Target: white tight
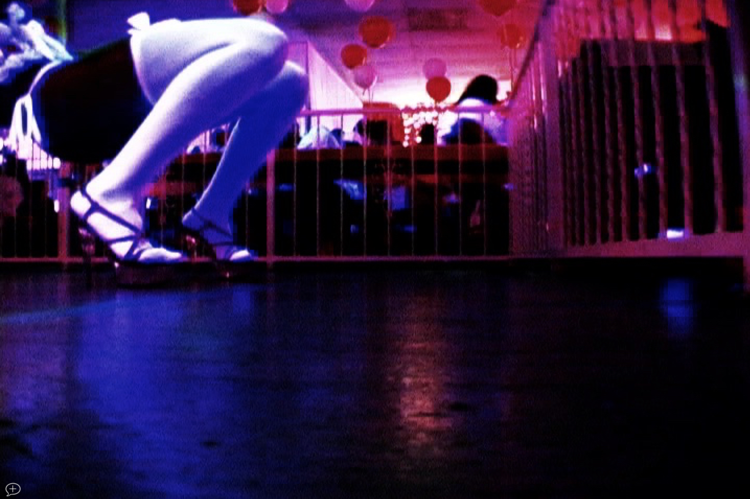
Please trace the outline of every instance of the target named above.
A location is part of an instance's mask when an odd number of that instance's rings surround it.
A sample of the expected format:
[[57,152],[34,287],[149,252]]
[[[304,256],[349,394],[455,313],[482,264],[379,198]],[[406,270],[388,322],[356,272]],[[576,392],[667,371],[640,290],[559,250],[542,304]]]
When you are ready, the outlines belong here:
[[89,183],[87,190],[93,197],[118,209],[124,217],[138,225],[142,222],[135,211],[136,201],[143,190],[190,141],[204,131],[216,126],[239,119],[214,177],[196,206],[203,216],[225,227],[232,208],[247,181],[258,169],[268,152],[280,142],[306,100],[308,88],[307,79],[301,69],[286,60],[288,49],[286,36],[271,24],[255,19],[240,18],[158,23],[134,35],[131,43],[138,76],[144,92],[155,106],[132,137],[106,169]]

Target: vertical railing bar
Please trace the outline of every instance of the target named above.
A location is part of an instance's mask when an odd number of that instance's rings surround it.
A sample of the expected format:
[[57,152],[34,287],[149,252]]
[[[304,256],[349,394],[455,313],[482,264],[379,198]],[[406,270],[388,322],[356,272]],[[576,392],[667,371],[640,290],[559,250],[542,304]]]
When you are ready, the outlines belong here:
[[267,154],[266,161],[266,265],[268,269],[272,268],[275,258],[275,218],[276,214],[275,199],[276,179],[275,181],[276,151],[273,150]]
[[[549,162],[549,148],[554,146],[555,142],[549,133],[549,125],[558,122],[553,116],[551,108],[553,103],[560,104],[555,97],[550,95],[548,82],[549,76],[549,57],[546,51],[553,49],[545,45],[539,45],[537,49],[539,53],[538,71],[539,75],[539,111],[541,119],[540,132],[540,161],[542,166],[540,174],[540,209],[542,216],[541,234],[542,248],[546,253],[550,250],[551,242],[551,224],[553,217],[550,211],[550,201],[554,198],[549,188],[549,180],[554,174],[555,166]],[[545,38],[549,44],[551,40],[551,34],[547,33]]]
[[577,33],[573,30],[569,4],[570,0],[563,0],[562,7],[567,40],[566,44],[573,43],[572,50],[569,46],[570,53],[566,54],[569,58],[568,63],[568,70],[566,76],[568,80],[568,97],[571,111],[570,116],[572,124],[572,146],[571,150],[572,154],[571,170],[573,183],[571,194],[573,201],[572,209],[574,226],[572,232],[575,246],[586,245],[581,233],[581,199],[579,186],[580,182],[581,158],[580,150],[582,130],[580,126],[579,112],[580,108],[578,104],[579,98],[575,77],[576,68],[577,64],[575,58],[579,50]]
[[[462,212],[463,200],[463,185],[461,176],[463,161],[463,145],[461,145],[461,134],[459,130],[458,164],[457,173],[458,171],[458,209],[459,213],[458,218],[458,239],[459,243],[458,250],[458,254],[462,256],[463,238],[462,224],[463,216]],[[484,113],[480,114],[481,129],[485,131],[484,124]],[[485,141],[484,136],[480,140]]]
[[[586,132],[585,75],[586,69],[583,62],[580,58],[576,65],[578,81],[577,87],[579,96],[578,102],[579,110],[579,125],[581,132],[580,138],[581,160],[581,172],[582,190],[581,197],[583,201],[583,208],[582,212],[583,220],[583,232],[582,236],[584,245],[589,245],[592,243],[591,236],[592,229],[591,225],[590,186],[590,154],[591,150]],[[580,12],[578,6],[574,4],[573,19],[573,26],[576,33],[580,33],[582,30],[579,21]],[[587,58],[591,57],[590,56],[589,40],[580,45],[586,44],[587,49]]]
[[[49,168],[46,173],[46,185],[48,194],[53,188],[53,178],[57,175],[54,164],[53,158],[51,156],[48,158]],[[49,230],[53,221],[53,220],[46,219],[45,226],[45,245],[47,249],[45,252],[45,256],[51,257],[55,257],[58,255],[53,252],[50,246]],[[57,194],[55,191],[55,200],[57,203],[57,211],[53,210],[55,227],[57,224],[57,218],[59,211],[59,199],[57,198]]]
[[568,72],[565,67],[569,65],[567,60],[569,36],[561,21],[562,15],[562,8],[559,4],[553,14],[554,29],[558,38],[557,59],[557,77],[559,78],[560,110],[561,115],[559,131],[562,140],[560,142],[562,148],[563,206],[564,247],[574,247],[575,239],[573,231],[574,217],[572,189],[573,179],[571,170],[573,161],[572,156],[572,145],[573,141],[572,134],[573,123],[571,119],[571,108],[569,91]]
[[537,221],[535,215],[535,180],[534,176],[536,165],[535,116],[533,64],[531,64],[529,78],[526,83],[527,99],[530,125],[527,129],[527,166],[526,170],[527,204],[527,251],[532,254],[535,248],[536,228]]
[[339,241],[340,255],[343,256],[344,252],[344,187],[343,189],[344,181],[344,155],[345,143],[343,131],[344,129],[344,116],[343,112],[340,116],[340,126],[342,133],[339,154],[339,171],[340,175],[339,179],[341,184],[339,190]]
[[[750,132],[750,87],[747,83],[750,79],[750,13],[750,4],[745,0],[727,0],[725,4],[729,18],[732,24],[729,31],[729,39],[732,68],[735,78],[734,91],[737,123],[739,132],[740,172],[742,180],[743,217],[741,227],[742,227],[744,288],[746,294],[750,289]],[[737,84],[744,81],[746,84]]]
[[367,256],[367,225],[368,221],[367,212],[367,207],[369,200],[367,167],[369,143],[368,124],[368,118],[366,113],[362,121],[363,125],[363,166],[363,225],[362,229],[363,251],[363,256]]
[[538,46],[538,64],[537,68],[539,85],[538,94],[539,103],[538,110],[540,118],[539,133],[539,161],[541,166],[539,170],[539,190],[540,194],[539,198],[540,222],[540,237],[541,249],[546,252],[549,248],[549,222],[550,218],[549,209],[549,202],[550,194],[548,190],[548,178],[551,166],[547,161],[548,140],[547,129],[548,120],[547,107],[550,104],[544,99],[550,99],[545,90],[546,86],[546,80],[544,70],[544,55],[542,46]]
[[623,94],[622,83],[620,77],[620,61],[618,48],[620,39],[617,22],[614,0],[608,0],[609,19],[613,32],[613,39],[611,47],[611,72],[614,82],[617,118],[618,142],[618,161],[620,177],[620,225],[621,231],[620,240],[624,242],[630,240],[630,226],[631,222],[630,211],[630,199],[629,172],[626,151],[627,139],[625,125],[625,111],[622,98]]
[[706,75],[706,92],[709,109],[710,130],[713,154],[714,197],[715,213],[715,233],[721,233],[726,229],[727,223],[724,204],[726,195],[723,176],[723,152],[719,130],[719,112],[716,91],[715,73],[711,56],[711,34],[708,28],[706,0],[698,0],[701,19],[701,27],[705,36],[705,40],[703,44],[703,56]]
[[4,259],[6,256],[4,253],[6,234],[6,225],[4,222],[0,222],[0,260]]
[[538,221],[536,211],[536,171],[537,165],[536,142],[536,121],[537,117],[536,110],[536,85],[534,68],[536,55],[534,54],[530,61],[528,72],[528,77],[525,82],[528,94],[529,127],[527,129],[528,136],[527,145],[527,150],[528,158],[526,171],[528,214],[528,220],[527,227],[529,232],[528,234],[527,249],[532,253],[536,251],[537,245],[537,225]]
[[517,202],[516,219],[517,227],[516,231],[517,235],[517,247],[520,254],[524,251],[525,239],[526,215],[525,192],[525,186],[524,182],[525,178],[525,150],[526,146],[524,134],[527,125],[523,99],[523,90],[521,87],[517,92],[520,113],[517,117],[519,130],[515,137],[517,141],[514,154],[515,158],[514,167],[516,178],[514,182],[514,191],[517,196]]
[[[43,241],[42,256],[49,256],[48,231],[48,211],[45,205],[44,209],[43,224]],[[46,190],[49,190],[50,182],[49,183],[50,176],[49,171],[50,165],[50,161],[47,157],[44,167],[45,185]]]
[[[57,226],[57,220],[59,216],[59,186],[56,180],[60,178],[59,168],[61,165],[58,159],[46,153],[45,158],[46,165],[44,169],[45,200],[44,247],[43,256],[53,258],[57,255],[50,246],[52,243],[49,232],[52,228]],[[46,208],[46,204],[52,199],[52,208],[51,212]],[[57,211],[54,209],[57,204]],[[57,168],[55,164],[58,160]]]
[[[439,226],[438,228],[439,220],[439,182],[438,159],[438,147],[437,140],[433,140],[433,157],[434,193],[434,254],[438,256],[439,250]],[[457,118],[460,119],[460,113]]]
[[[45,202],[45,206],[43,206],[43,232],[43,241],[42,256],[48,256],[48,237],[47,233],[48,223],[48,218],[49,214]],[[44,179],[45,187],[46,191],[49,187],[49,172],[50,162],[49,158],[44,158],[44,163],[43,168],[45,180]]]
[[[416,252],[415,243],[416,222],[415,217],[415,197],[416,187],[415,146],[416,148],[414,141],[410,145],[410,199],[409,203],[410,207],[410,229],[411,255],[414,256]],[[436,127],[433,127],[433,143],[436,141],[434,136]]]
[[514,122],[516,121],[515,116],[516,112],[513,108],[510,113],[509,142],[510,147],[507,151],[508,157],[508,168],[507,185],[503,187],[506,188],[508,200],[508,256],[512,256],[515,252],[514,240],[515,228],[516,195],[514,190],[515,176],[515,145],[516,143]]
[[518,104],[521,109],[520,113],[517,119],[519,122],[519,131],[517,135],[518,142],[516,146],[516,150],[515,155],[517,159],[514,163],[517,174],[517,182],[514,183],[518,199],[517,220],[518,227],[517,232],[517,247],[520,254],[524,253],[525,237],[526,214],[525,195],[525,186],[524,182],[525,176],[525,142],[524,131],[527,126],[523,100],[523,89],[520,89],[517,93]]
[[386,123],[386,205],[386,212],[387,216],[386,221],[386,244],[387,248],[386,255],[391,256],[392,234],[391,232],[392,228],[393,205],[392,198],[393,193],[392,188],[392,180],[391,176],[392,172],[392,165],[391,124],[390,116]]
[[[250,232],[247,228],[250,227],[250,208],[251,204],[250,199],[250,195],[253,194],[253,186],[255,182],[255,178],[247,180],[245,187],[244,202],[245,200],[245,207],[244,211],[245,217],[243,228],[245,236],[244,245],[246,248],[250,248],[253,243]],[[224,142],[220,150],[222,157],[225,152],[229,137],[229,124],[222,125],[223,141]],[[257,248],[257,242],[255,244]],[[278,145],[276,149],[278,150]]]
[[487,228],[488,224],[487,215],[487,145],[484,141],[481,148],[482,162],[482,201],[481,199],[482,207],[481,223],[482,231],[482,245],[483,247],[482,254],[486,256],[488,252],[488,235]]
[[49,174],[51,166],[51,157],[45,155],[41,158],[44,160],[40,163],[44,163],[43,168],[45,191],[45,196],[44,203],[42,207],[44,215],[43,216],[43,241],[42,256],[48,256],[48,236],[47,231],[49,214],[47,208],[48,194],[50,185],[49,182]]
[[292,179],[292,256],[298,256],[298,226],[297,222],[298,204],[298,150],[297,145],[301,139],[302,127],[295,127],[294,132],[295,138],[292,153],[293,164]]
[[[608,30],[607,22],[608,18],[604,9],[603,0],[597,0],[596,5],[597,16],[599,23],[602,43],[600,57],[604,106],[604,121],[605,127],[603,131],[605,139],[605,154],[607,190],[607,243],[613,243],[615,236],[615,219],[614,212],[615,208],[614,195],[615,190],[614,171],[614,138],[612,134],[612,121],[610,77],[612,73],[611,51],[614,46],[616,26],[610,25]],[[610,50],[609,54],[605,49],[605,43]],[[609,31],[611,37],[606,36]]]
[[633,0],[627,0],[626,11],[626,31],[629,42],[628,61],[630,67],[631,83],[633,89],[634,105],[634,130],[636,146],[636,168],[638,183],[639,206],[638,213],[638,235],[637,239],[645,238],[646,232],[646,199],[642,181],[643,177],[641,170],[644,162],[644,154],[642,112],[642,105],[640,91],[640,87],[639,66],[636,60],[636,42],[635,23],[633,7]]
[[246,229],[249,227],[250,199],[250,195],[252,192],[252,180],[248,180],[245,184],[245,191],[243,196],[244,208],[243,232],[244,234],[244,247],[249,248],[251,247],[252,241],[250,232]]
[[[664,122],[661,105],[662,101],[659,77],[659,63],[656,59],[654,49],[656,41],[656,35],[654,21],[653,0],[645,0],[646,10],[647,48],[647,56],[649,65],[651,81],[651,88],[653,97],[655,140],[655,154],[653,166],[656,170],[658,182],[659,216],[659,228],[657,237],[666,238],[668,214],[668,192],[666,180],[666,161],[664,147]],[[675,39],[674,43],[678,43]]]
[[514,231],[514,235],[516,235],[516,249],[519,254],[523,253],[523,246],[525,242],[525,236],[524,229],[525,221],[524,176],[524,171],[525,142],[523,137],[526,116],[523,107],[523,89],[521,88],[516,93],[516,105],[518,109],[516,119],[518,130],[514,136],[513,161],[513,172],[514,176],[513,189],[517,199],[515,203],[516,207],[515,213],[517,226]]
[[[571,193],[572,177],[571,166],[572,160],[571,156],[572,146],[572,122],[570,119],[570,110],[568,98],[568,91],[567,76],[563,74],[566,70],[566,65],[564,48],[559,48],[564,52],[558,57],[557,66],[557,72],[560,78],[560,110],[561,116],[559,130],[561,139],[562,155],[562,163],[563,215],[564,247],[570,247],[574,245],[574,238],[572,230],[573,210],[571,204],[572,198]],[[566,42],[562,41],[563,47]]]
[[685,237],[692,233],[693,225],[692,180],[690,160],[689,122],[690,117],[687,111],[685,84],[685,73],[679,49],[682,42],[681,29],[678,22],[677,0],[668,0],[670,15],[670,28],[674,41],[671,45],[672,64],[675,68],[676,95],[679,123],[680,161],[682,173],[682,183],[684,223],[683,233]]
[[[185,205],[185,196],[184,187],[187,181],[186,170],[187,159],[184,151],[180,155],[177,162],[179,166],[180,170],[180,179],[182,187],[182,190],[179,202],[179,211],[182,217],[186,213],[187,209]],[[187,243],[183,240],[180,247],[184,251],[187,247]]]
[[[587,67],[589,75],[588,81],[589,85],[591,113],[590,117],[592,133],[591,139],[592,143],[590,151],[591,155],[591,182],[594,193],[594,222],[593,227],[594,233],[593,244],[600,244],[602,240],[602,229],[601,196],[602,192],[601,183],[601,153],[599,145],[599,115],[597,107],[597,92],[595,79],[594,46],[593,40],[595,33],[591,26],[592,14],[588,3],[584,3],[583,8],[585,27],[583,31],[586,38],[587,54]],[[600,39],[605,38],[601,35]]]
[[534,182],[534,213],[535,221],[534,225],[535,235],[535,250],[537,254],[543,249],[543,228],[544,216],[541,203],[543,198],[541,186],[541,182],[543,167],[542,136],[544,128],[541,123],[543,119],[541,104],[541,88],[540,51],[535,47],[534,63],[532,69],[532,83],[533,95],[532,99],[534,114],[534,133],[532,134],[534,147],[534,168],[533,172]]
[[[68,237],[69,223],[69,213],[70,208],[69,204],[70,196],[70,188],[67,183],[62,185],[58,185],[57,196],[60,202],[59,207],[57,232],[58,236],[58,258],[65,264],[68,262],[70,253]],[[70,177],[71,164],[67,162],[62,162],[59,173],[61,177]],[[0,236],[0,243],[2,239]]]
[[315,151],[316,165],[315,174],[316,172],[315,183],[315,239],[316,256],[320,256],[320,246],[321,242],[320,231],[320,190],[321,168],[321,156],[320,152],[321,148],[320,134],[321,128],[321,115],[317,115],[317,126],[316,133],[317,137]]
[[[458,116],[458,146],[457,153],[458,169],[460,172],[460,166],[462,159],[463,145],[462,128],[460,125],[461,115],[461,111],[459,111]],[[449,169],[447,174],[448,176],[451,194],[453,193],[453,189],[454,185],[451,181],[452,170]],[[460,195],[459,195],[459,206],[461,202]],[[459,182],[459,194],[461,187]],[[459,228],[460,226],[460,220],[459,222]],[[460,245],[460,239],[459,242]]]
[[33,194],[33,171],[30,171],[29,162],[32,165],[39,160],[39,149],[35,147],[32,151],[30,160],[27,161],[25,167],[28,180],[28,193],[26,194],[28,197],[28,209],[29,216],[26,217],[28,240],[28,257],[31,257],[33,253],[33,242],[32,219],[31,214],[35,212],[35,202]]
[[[13,256],[20,257],[19,252],[19,248],[21,236],[20,226],[21,224],[18,217],[16,216],[14,226],[15,233],[14,236],[14,251]],[[31,178],[28,178],[28,184],[23,192],[24,198],[28,198],[28,209],[29,213],[33,213],[33,200],[31,194]],[[28,161],[33,161],[35,151],[33,148],[30,154],[30,158],[26,160],[26,165],[22,168],[25,168],[28,176]],[[22,166],[19,163],[18,157],[16,157],[16,175],[18,175],[18,171]],[[30,245],[30,235],[29,233],[29,247]]]
[[[210,179],[207,173],[208,165],[207,147],[208,143],[207,137],[209,132],[204,132],[200,138],[202,141],[202,145],[200,158],[201,158],[202,181],[201,188],[201,192],[203,192],[209,183]],[[185,157],[188,151],[183,148],[182,153],[183,157]],[[160,201],[160,206],[162,204]]]

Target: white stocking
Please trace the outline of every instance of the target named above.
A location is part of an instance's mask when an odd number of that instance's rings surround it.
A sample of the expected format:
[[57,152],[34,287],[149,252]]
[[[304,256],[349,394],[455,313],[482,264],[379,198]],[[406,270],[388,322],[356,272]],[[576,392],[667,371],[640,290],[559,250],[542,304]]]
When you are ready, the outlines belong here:
[[219,226],[228,228],[229,217],[238,198],[246,184],[257,172],[265,160],[267,153],[279,144],[291,127],[295,118],[303,106],[307,95],[308,85],[306,76],[300,68],[292,63],[287,62],[282,71],[267,87],[249,100],[240,112],[240,119],[232,132],[226,149],[222,156],[214,176],[196,205],[197,210],[201,216]]
[[[269,24],[255,19],[226,19],[193,21],[158,24],[134,36],[132,43],[139,80],[146,94],[154,103],[154,108],[122,150],[104,170],[87,185],[87,192],[105,208],[137,227],[143,227],[137,201],[147,184],[155,179],[167,164],[199,133],[239,116],[242,109],[277,77],[285,66],[287,43],[283,33]],[[112,223],[112,219],[96,212],[86,221],[102,238],[111,239],[129,235],[133,230]],[[88,208],[88,202],[80,196],[74,196],[70,205],[80,217]],[[116,255],[121,256],[129,248],[125,243],[110,245]]]

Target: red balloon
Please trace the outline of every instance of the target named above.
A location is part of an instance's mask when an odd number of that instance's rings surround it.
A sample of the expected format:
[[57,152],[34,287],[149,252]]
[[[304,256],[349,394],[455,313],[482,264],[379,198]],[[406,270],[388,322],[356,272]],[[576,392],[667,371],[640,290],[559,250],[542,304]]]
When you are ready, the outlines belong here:
[[261,11],[265,4],[265,0],[232,0],[233,4],[234,10],[242,15],[250,15],[255,14]]
[[366,62],[368,53],[366,48],[360,45],[351,43],[344,46],[341,51],[341,59],[344,65],[349,69],[353,69],[360,66]]
[[437,102],[442,102],[450,95],[451,89],[451,84],[447,77],[439,76],[438,77],[434,77],[428,80],[426,85],[426,89],[431,98]]
[[516,6],[517,0],[478,0],[480,7],[487,12],[493,15],[497,16],[501,16]]
[[364,43],[370,47],[375,48],[382,48],[393,36],[394,32],[394,28],[392,24],[387,18],[380,16],[368,16],[362,20],[359,26],[359,33]]

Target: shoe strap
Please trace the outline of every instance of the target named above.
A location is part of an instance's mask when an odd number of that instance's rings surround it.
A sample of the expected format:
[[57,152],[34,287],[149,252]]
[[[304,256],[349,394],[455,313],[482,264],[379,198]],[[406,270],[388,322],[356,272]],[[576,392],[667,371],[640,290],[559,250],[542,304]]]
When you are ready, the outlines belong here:
[[132,235],[118,237],[110,239],[100,238],[103,243],[109,246],[113,244],[124,242],[133,242],[122,259],[124,261],[137,261],[145,250],[145,248],[138,248],[139,244],[143,239],[142,230],[126,220],[103,207],[91,197],[84,186],[79,193],[88,201],[90,205],[88,209],[81,218],[82,222],[91,227],[87,220],[94,214],[100,214],[111,220],[121,226],[132,231]]
[[[207,243],[213,247],[217,257],[219,257],[217,249],[223,248],[221,260],[229,260],[236,253],[244,249],[234,243],[232,233],[208,219],[204,217],[194,208],[189,212],[198,219],[201,225],[195,230]],[[214,231],[227,238],[227,241],[213,242],[209,241],[205,232],[209,230]],[[226,252],[228,248],[230,251]]]
[[[233,239],[233,235],[225,229],[216,224],[212,221],[203,217],[194,207],[190,212],[193,215],[198,219],[201,225],[196,230],[211,246],[224,247],[234,245]],[[206,236],[206,231],[211,230],[217,232],[222,236],[226,237],[229,240],[216,243],[210,242]]]

